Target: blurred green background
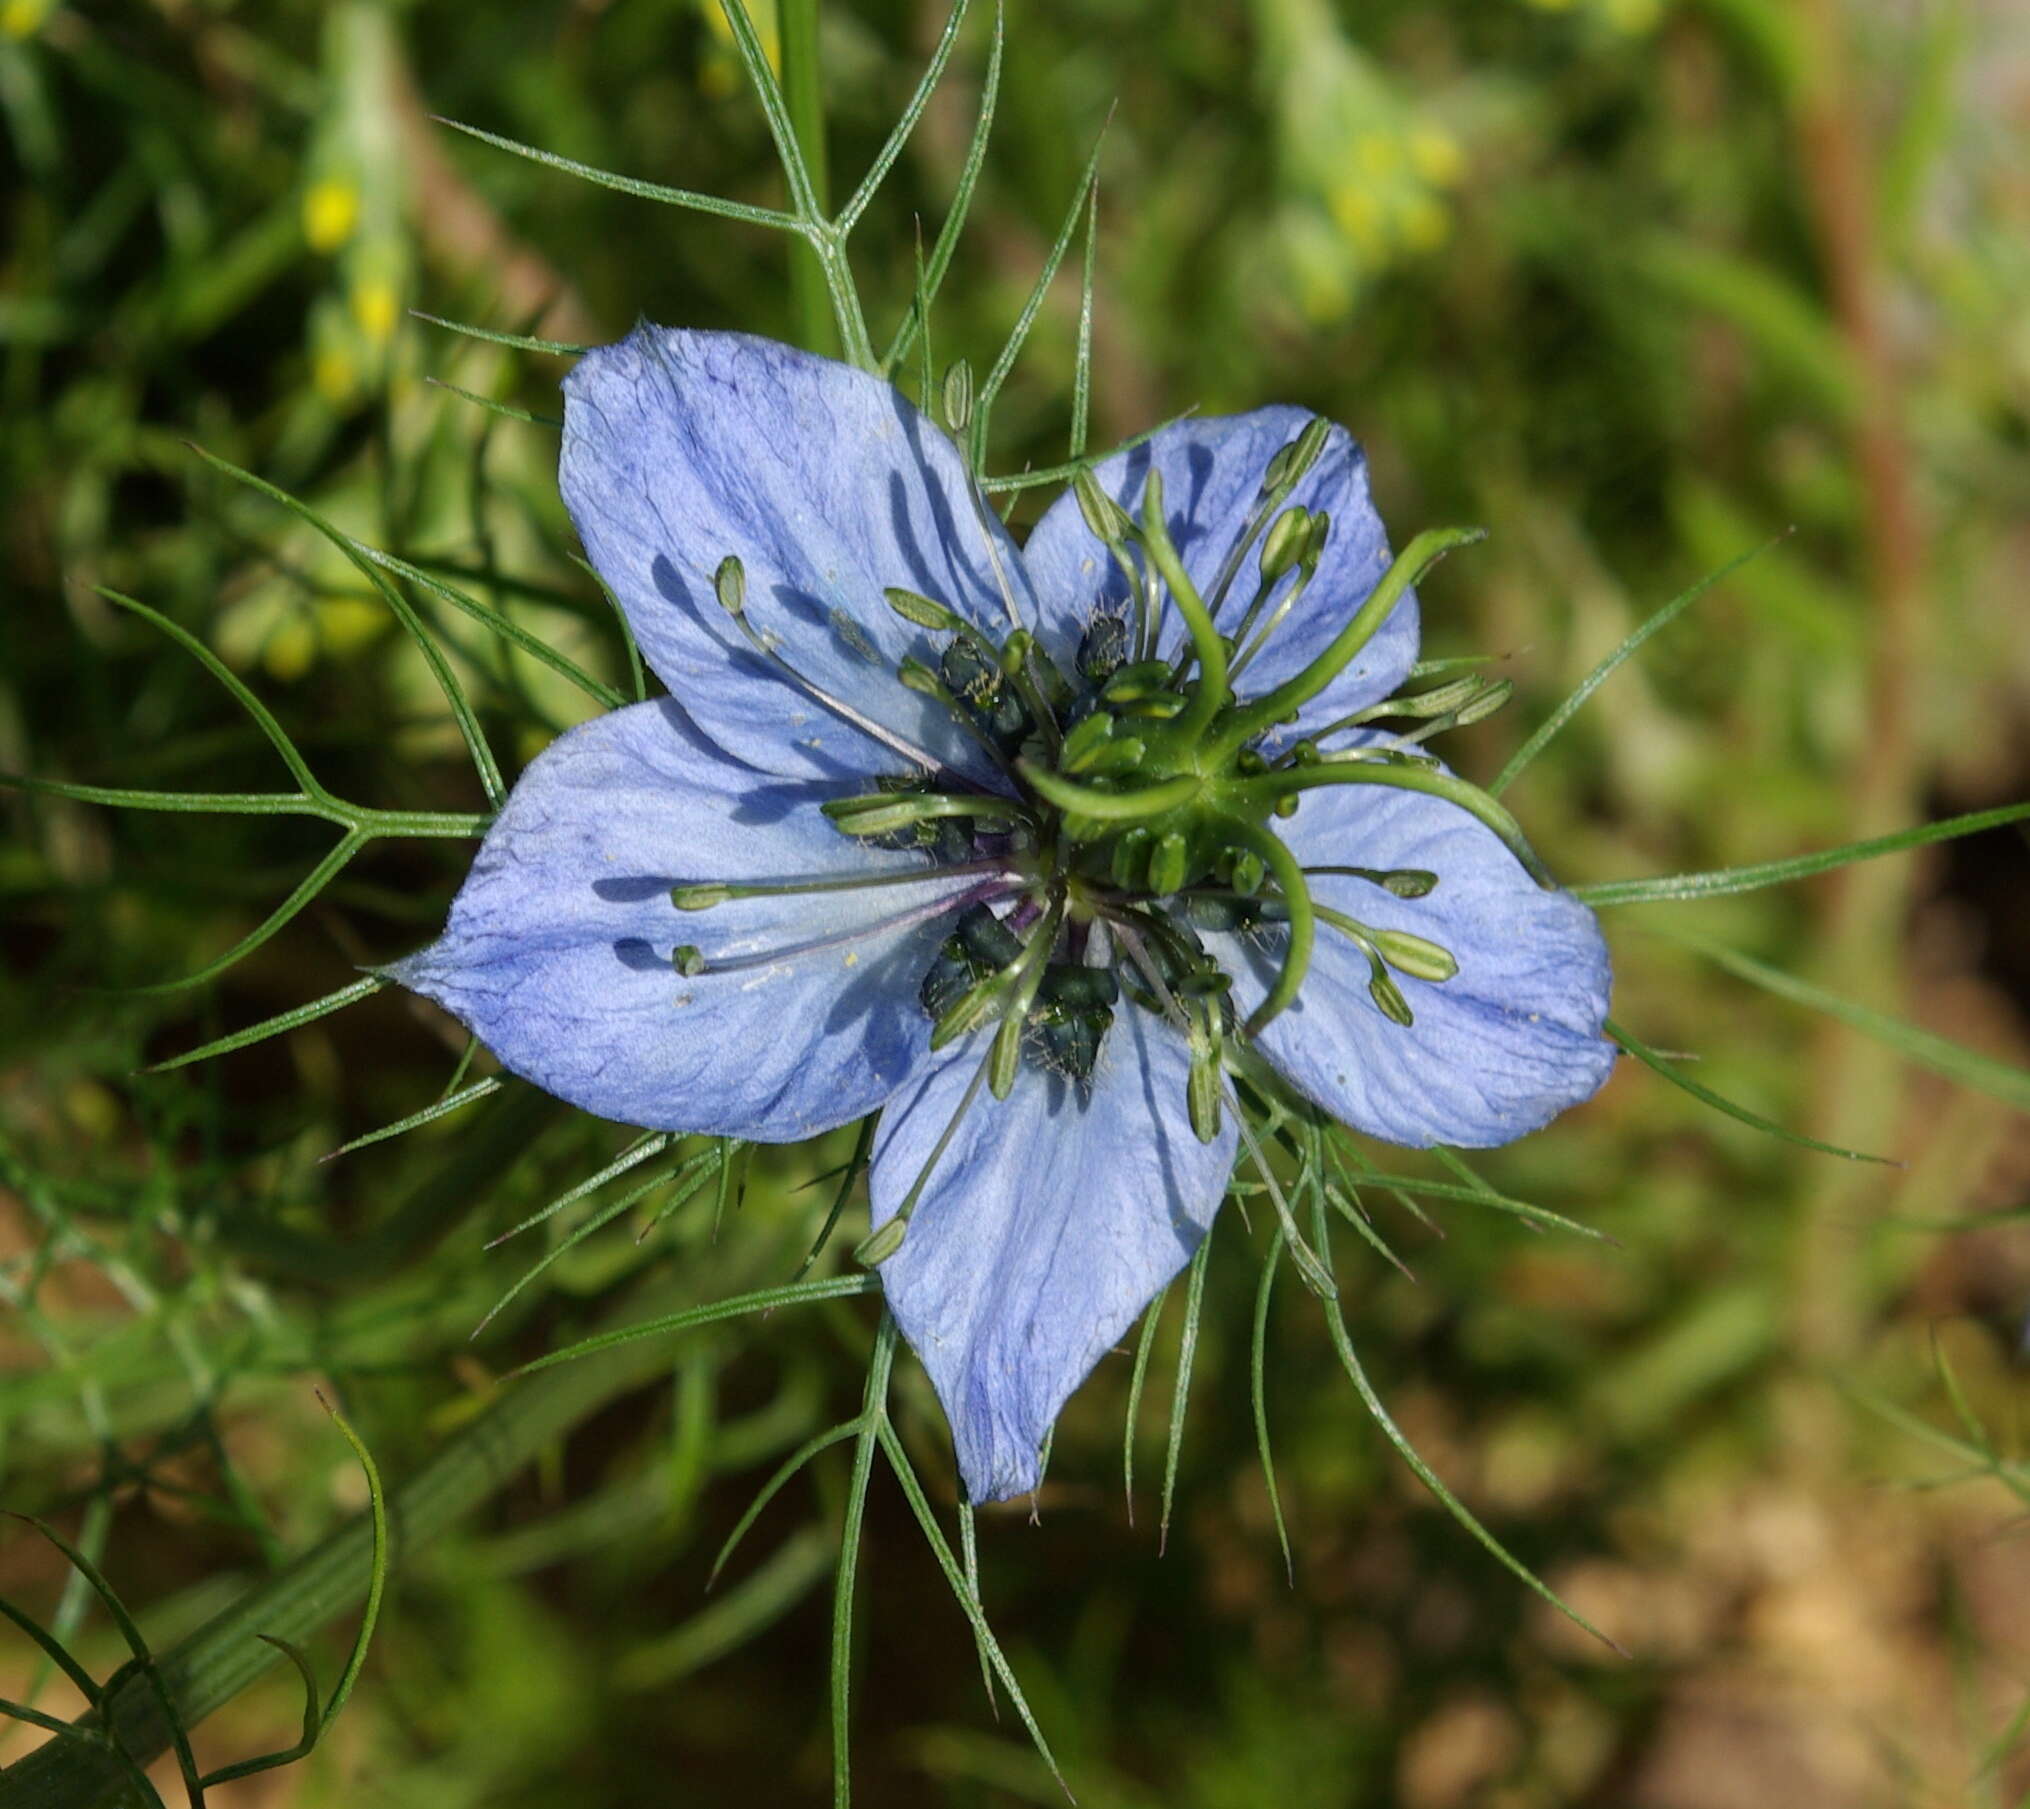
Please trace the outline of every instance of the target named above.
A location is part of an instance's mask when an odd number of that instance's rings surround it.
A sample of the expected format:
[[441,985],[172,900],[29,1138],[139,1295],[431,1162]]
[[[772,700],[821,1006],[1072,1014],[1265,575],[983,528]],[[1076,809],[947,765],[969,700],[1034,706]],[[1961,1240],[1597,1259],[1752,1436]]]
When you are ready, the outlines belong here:
[[[1112,1807],[2011,1804],[2030,1793],[2030,1552],[2020,1538],[2018,1333],[2030,1293],[2024,1058],[2030,1015],[2030,845],[2004,830],[1783,891],[1610,912],[1620,1020],[1759,1113],[1904,1165],[1842,1164],[1713,1115],[1632,1062],[1586,1108],[1480,1166],[1492,1182],[1611,1234],[1607,1247],[1440,1204],[1437,1233],[1376,1201],[1413,1280],[1346,1239],[1339,1262],[1355,1336],[1404,1429],[1497,1534],[1628,1649],[1619,1657],[1547,1611],[1470,1542],[1385,1447],[1339,1369],[1313,1303],[1286,1276],[1268,1320],[1267,1394],[1296,1574],[1286,1583],[1254,1444],[1248,1356],[1262,1226],[1220,1223],[1165,1550],[1156,1530],[1180,1302],[1153,1345],[1130,1520],[1120,1490],[1128,1356],[1106,1363],[1065,1415],[1041,1504],[982,1517],[982,1594],[1082,1803]],[[1101,444],[1178,412],[1303,402],[1355,430],[1393,533],[1470,520],[1492,531],[1424,589],[1430,650],[1504,654],[1519,703],[1451,748],[1480,779],[1648,612],[1710,569],[1785,533],[1620,672],[1508,800],[1572,883],[1752,862],[2030,794],[2030,14],[2006,0],[1013,0],[993,149],[936,323],[937,357],[992,361],[1104,124],[1092,397]],[[374,589],[308,523],[201,462],[191,440],[437,575],[624,689],[628,660],[554,493],[557,359],[457,337],[409,311],[590,344],[651,320],[791,332],[784,243],[579,182],[433,126],[441,113],[610,170],[776,205],[780,180],[717,8],[691,1],[7,0],[0,7],[0,769],[89,784],[241,792],[285,783],[257,729],[187,652],[92,589],[128,592],[202,639],[265,699],[336,794],[375,807],[474,813],[485,804],[430,674]],[[464,1048],[449,1022],[391,992],[216,1062],[140,1070],[333,991],[430,936],[470,854],[461,841],[381,840],[251,954],[194,985],[310,873],[336,832],[298,819],[149,815],[0,790],[0,1502],[48,1516],[97,1560],[163,1650],[355,1513],[365,1486],[312,1389],[340,1397],[392,1484],[491,1425],[502,1372],[601,1322],[785,1280],[810,1243],[852,1139],[754,1158],[741,1201],[649,1191],[469,1336],[499,1295],[626,1181],[490,1252],[481,1246],[613,1158],[628,1137],[512,1090],[332,1163],[325,1153],[440,1096]],[[829,1451],[774,1500],[709,1596],[712,1555],[777,1461],[857,1408],[872,1306],[857,1300],[730,1323],[609,1362],[515,1472],[402,1565],[354,1703],[309,1761],[211,1792],[214,1804],[814,1804],[826,1800],[830,1580],[848,1453]],[[890,1476],[874,1480],[855,1667],[856,1801],[869,1805],[1059,1802],[1006,1706],[990,1713],[969,1633]],[[960,172],[993,23],[984,11],[854,246],[882,341]],[[857,181],[938,37],[940,10],[899,1],[822,10],[834,188]],[[581,692],[410,583],[509,772],[592,705]],[[1670,938],[1686,928],[2019,1070],[1972,1088],[1779,998]],[[1079,290],[1065,270],[995,421],[998,470],[1064,456]],[[125,1648],[61,1557],[22,1528],[0,1535],[0,1588],[104,1678]],[[196,1730],[207,1766],[289,1744],[301,1697],[278,1671]],[[949,1528],[953,1485],[936,1406],[905,1359],[898,1422]],[[68,1718],[80,1698],[8,1629],[0,1696]],[[351,1615],[311,1646],[328,1686]],[[538,419],[501,418],[430,379],[507,401]],[[0,1727],[0,1762],[43,1737]]]

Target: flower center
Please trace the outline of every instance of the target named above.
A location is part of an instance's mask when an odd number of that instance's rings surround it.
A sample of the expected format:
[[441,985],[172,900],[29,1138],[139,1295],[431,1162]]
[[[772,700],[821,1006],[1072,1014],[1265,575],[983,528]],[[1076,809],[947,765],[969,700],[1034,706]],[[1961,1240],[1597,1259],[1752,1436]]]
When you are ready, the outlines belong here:
[[[1229,1045],[1255,1037],[1298,997],[1321,932],[1344,937],[1366,958],[1375,1008],[1399,1026],[1414,1020],[1397,976],[1442,984],[1458,967],[1441,944],[1317,902],[1310,881],[1325,873],[1362,881],[1395,900],[1427,897],[1440,879],[1426,870],[1304,866],[1277,830],[1314,787],[1375,784],[1440,796],[1479,817],[1549,884],[1508,813],[1421,751],[1426,737],[1497,709],[1511,687],[1469,677],[1391,699],[1312,729],[1304,714],[1371,641],[1416,579],[1471,531],[1428,533],[1415,539],[1323,649],[1293,674],[1243,695],[1238,688],[1316,576],[1331,533],[1330,516],[1289,502],[1331,431],[1316,420],[1271,459],[1240,535],[1203,592],[1185,567],[1167,526],[1160,473],[1149,474],[1136,520],[1085,474],[1074,487],[1083,517],[1120,571],[1126,600],[1097,605],[1065,666],[1023,625],[994,633],[941,601],[899,588],[886,592],[890,608],[929,637],[924,653],[899,662],[897,682],[937,703],[984,754],[999,780],[981,784],[874,725],[868,732],[910,759],[911,771],[823,807],[841,834],[924,856],[927,866],[820,882],[677,888],[676,903],[697,910],[735,895],[909,883],[944,875],[979,874],[916,988],[935,1050],[991,1026],[995,1032],[979,1078],[1005,1098],[1025,1063],[1086,1088],[1122,1007],[1153,1011],[1189,1039],[1191,1124],[1206,1141],[1217,1135]],[[809,683],[747,620],[740,562],[721,564],[719,600],[753,645],[822,705],[863,727],[866,719]],[[1248,937],[1276,959],[1275,975],[1243,1021],[1234,1002],[1235,979],[1205,938]],[[1243,603],[1239,583],[1252,560],[1252,595]],[[698,950],[684,947],[678,961],[697,972]],[[1278,739],[1300,724],[1310,731],[1287,747]]]

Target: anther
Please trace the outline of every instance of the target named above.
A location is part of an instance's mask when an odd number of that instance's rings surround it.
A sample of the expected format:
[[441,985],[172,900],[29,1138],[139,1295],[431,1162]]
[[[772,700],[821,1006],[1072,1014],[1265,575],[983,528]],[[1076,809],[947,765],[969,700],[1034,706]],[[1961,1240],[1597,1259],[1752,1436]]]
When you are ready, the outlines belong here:
[[892,611],[915,625],[937,632],[959,633],[966,625],[956,612],[926,596],[901,587],[890,587],[883,592]]
[[700,949],[696,945],[682,944],[674,948],[672,954],[672,966],[680,976],[689,978],[704,974],[707,965]]
[[1412,934],[1392,929],[1383,929],[1370,932],[1376,949],[1392,967],[1414,978],[1434,983],[1447,982],[1458,973],[1458,964],[1451,952],[1440,945]]
[[942,405],[945,424],[955,434],[964,433],[970,424],[973,410],[974,386],[971,365],[964,359],[958,359],[948,368],[942,384]]
[[1273,455],[1265,469],[1261,492],[1265,496],[1280,490],[1286,491],[1295,487],[1313,466],[1327,442],[1331,431],[1331,424],[1322,417],[1313,416],[1297,436]]
[[1261,578],[1265,584],[1272,584],[1295,566],[1307,547],[1309,538],[1309,514],[1303,507],[1297,506],[1287,510],[1275,520],[1263,544],[1259,565]]
[[1125,616],[1104,610],[1092,619],[1081,638],[1075,661],[1079,674],[1094,686],[1103,686],[1117,674],[1126,662],[1130,644],[1130,626]]
[[716,569],[714,581],[715,594],[722,609],[730,616],[740,618],[745,611],[746,591],[744,566],[738,555],[727,555]]

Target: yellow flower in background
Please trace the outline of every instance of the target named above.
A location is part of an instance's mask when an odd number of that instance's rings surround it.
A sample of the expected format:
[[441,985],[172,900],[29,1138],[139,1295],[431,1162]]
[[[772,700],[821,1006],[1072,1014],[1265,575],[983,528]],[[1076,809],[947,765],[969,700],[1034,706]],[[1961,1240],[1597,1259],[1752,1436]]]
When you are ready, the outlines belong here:
[[1581,13],[1617,33],[1630,36],[1644,35],[1653,30],[1662,19],[1665,0],[1524,0],[1532,9],[1547,13]]
[[314,183],[305,192],[302,208],[302,222],[305,239],[314,251],[328,255],[344,246],[356,230],[360,215],[360,196],[356,185],[346,180],[328,178]]
[[1414,127],[1408,135],[1407,146],[1411,164],[1418,175],[1433,186],[1447,188],[1456,186],[1466,174],[1466,155],[1455,136],[1441,127],[1426,124]]
[[377,347],[384,346],[392,338],[400,318],[399,298],[393,285],[385,280],[370,278],[358,283],[351,292],[350,301],[352,316],[367,339]]
[[1365,285],[1391,268],[1436,250],[1450,239],[1453,222],[1451,194],[1467,177],[1467,154],[1453,133],[1425,116],[1343,29],[1325,0],[1255,0],[1279,146],[1278,178],[1284,197],[1277,234],[1285,268],[1285,294],[1314,325],[1350,312]]
[[5,4],[0,6],[0,34],[15,39],[25,39],[37,33],[54,9],[54,0],[5,0]]

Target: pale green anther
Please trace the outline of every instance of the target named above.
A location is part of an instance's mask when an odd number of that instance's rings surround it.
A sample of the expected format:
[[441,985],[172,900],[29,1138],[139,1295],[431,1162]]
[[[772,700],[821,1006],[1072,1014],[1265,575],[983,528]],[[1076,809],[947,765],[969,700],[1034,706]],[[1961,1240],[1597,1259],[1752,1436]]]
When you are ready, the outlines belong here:
[[1139,661],[1121,668],[1110,677],[1103,689],[1102,695],[1109,703],[1124,704],[1145,700],[1150,697],[1168,693],[1174,675],[1169,661],[1158,659]]
[[1331,431],[1331,424],[1322,417],[1314,416],[1293,440],[1280,449],[1270,460],[1265,472],[1262,488],[1264,494],[1295,487],[1308,472],[1324,448]]
[[1414,1014],[1400,990],[1378,960],[1374,965],[1368,989],[1375,1004],[1392,1022],[1406,1028],[1414,1025]]
[[944,1012],[933,1025],[929,1045],[934,1052],[980,1028],[999,1008],[1013,981],[1009,970],[1002,970],[977,983]]
[[1096,711],[1067,732],[1058,762],[1062,771],[1075,772],[1084,770],[1092,758],[1101,752],[1117,731],[1117,719],[1103,711]]
[[1322,509],[1310,512],[1308,520],[1309,531],[1299,561],[1307,570],[1315,569],[1321,558],[1330,534],[1332,523],[1330,513]]
[[1481,680],[1470,674],[1428,691],[1398,696],[1372,707],[1372,715],[1431,717],[1446,714],[1468,703],[1480,688]]
[[1459,709],[1455,726],[1465,726],[1484,719],[1504,707],[1513,695],[1515,683],[1508,679],[1501,679],[1489,685]]
[[1073,492],[1085,524],[1093,535],[1109,546],[1120,546],[1129,539],[1133,531],[1132,519],[1125,510],[1102,490],[1090,469],[1080,471],[1073,483]]
[[922,662],[912,657],[906,657],[898,664],[897,678],[905,688],[940,701],[951,701],[951,693],[940,677]]
[[672,963],[675,970],[680,976],[688,978],[696,977],[706,971],[706,963],[701,951],[696,945],[677,945],[672,952]]
[[1369,932],[1375,948],[1389,965],[1413,978],[1436,983],[1448,981],[1458,973],[1458,963],[1449,950],[1422,937],[1392,929],[1381,929]]
[[1391,870],[1362,876],[1373,879],[1394,896],[1405,899],[1418,899],[1428,896],[1438,885],[1438,874],[1427,870]]
[[900,587],[891,587],[884,590],[884,595],[891,609],[906,620],[928,630],[952,633],[959,632],[963,626],[961,618],[951,609],[919,593]]
[[1141,719],[1167,721],[1176,718],[1188,707],[1189,699],[1176,693],[1162,692],[1137,699],[1123,706],[1122,715]]
[[1004,1100],[1008,1097],[1019,1074],[1023,1035],[1026,1027],[1026,1013],[1018,1014],[1012,1010],[1005,1014],[996,1032],[989,1059],[988,1086],[994,1098]]
[[1191,876],[1189,862],[1190,848],[1186,838],[1180,831],[1170,830],[1157,837],[1150,852],[1148,871],[1148,889],[1160,897],[1181,890]]
[[715,592],[720,605],[730,616],[739,617],[744,613],[746,598],[745,576],[743,563],[737,555],[729,555],[718,565],[714,580]]
[[1221,1096],[1218,1052],[1200,1021],[1194,1021],[1191,1034],[1191,1053],[1187,1079],[1187,1104],[1189,1120],[1194,1133],[1202,1143],[1210,1144],[1218,1137],[1221,1120]]
[[1153,837],[1148,829],[1139,827],[1127,831],[1114,842],[1111,849],[1110,872],[1115,884],[1124,890],[1143,890],[1148,874],[1149,852]]
[[671,892],[672,903],[677,909],[685,911],[699,911],[711,908],[727,901],[733,896],[733,888],[723,883],[699,883],[675,886]]
[[1138,736],[1130,734],[1118,734],[1089,757],[1081,770],[1089,776],[1130,774],[1139,770],[1147,749],[1146,742]]
[[970,424],[973,412],[974,382],[971,366],[965,359],[958,359],[947,370],[942,385],[942,405],[946,425],[955,434],[964,433]]
[[907,1233],[907,1219],[898,1213],[861,1242],[854,1251],[855,1260],[867,1267],[875,1267],[893,1255],[901,1248]]
[[1035,652],[1035,638],[1028,630],[1018,628],[1010,633],[1003,644],[1000,655],[1000,664],[1003,672],[1012,677],[1021,675],[1029,665]]
[[1260,574],[1265,584],[1272,584],[1296,565],[1309,544],[1310,515],[1303,507],[1297,506],[1285,511],[1275,520],[1264,541],[1260,557]]

